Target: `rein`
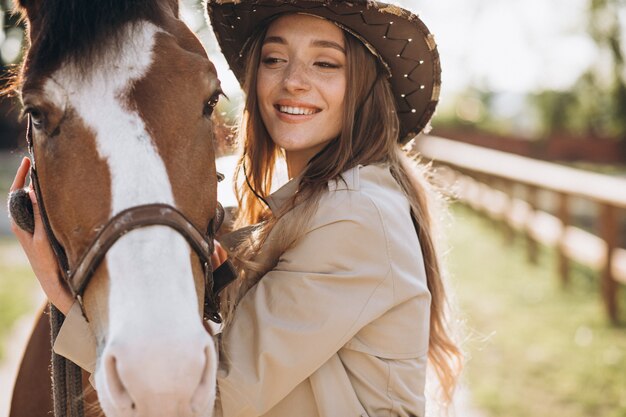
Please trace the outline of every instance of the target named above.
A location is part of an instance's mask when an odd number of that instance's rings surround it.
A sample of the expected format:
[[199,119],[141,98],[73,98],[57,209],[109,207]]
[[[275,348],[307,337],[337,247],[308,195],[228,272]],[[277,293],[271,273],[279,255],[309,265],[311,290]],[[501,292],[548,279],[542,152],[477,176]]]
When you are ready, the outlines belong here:
[[[115,242],[127,233],[138,228],[158,225],[170,227],[183,236],[198,256],[203,266],[205,288],[203,312],[204,319],[219,323],[223,322],[219,313],[219,293],[236,278],[236,273],[229,259],[213,271],[210,258],[214,250],[213,238],[224,220],[224,209],[218,201],[215,216],[210,220],[206,233],[200,232],[179,210],[172,206],[158,203],[135,206],[122,211],[110,219],[99,232],[82,256],[74,270],[70,269],[67,254],[53,232],[46,211],[35,164],[32,121],[28,115],[27,140],[29,152],[32,158],[30,177],[36,196],[43,225],[52,248],[62,277],[80,306],[83,316],[87,319],[83,301],[83,294],[94,272]],[[82,405],[82,371],[77,365],[53,352],[52,363],[54,402],[54,416],[59,417],[82,417],[84,413]],[[50,311],[52,345],[64,320],[62,313],[51,304]],[[222,174],[218,173],[218,182],[224,178]]]

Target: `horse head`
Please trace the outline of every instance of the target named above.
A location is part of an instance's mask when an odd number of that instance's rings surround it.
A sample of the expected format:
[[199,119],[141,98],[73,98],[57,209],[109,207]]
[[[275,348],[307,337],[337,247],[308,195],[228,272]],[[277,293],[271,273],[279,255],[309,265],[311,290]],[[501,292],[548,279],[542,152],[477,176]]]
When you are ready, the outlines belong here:
[[[18,6],[27,20],[30,45],[23,64],[18,86],[24,108],[31,121],[31,138],[41,207],[45,207],[50,228],[66,258],[67,275],[77,268],[92,244],[111,219],[135,206],[158,204],[177,209],[198,230],[207,231],[216,212],[216,185],[211,113],[221,91],[215,69],[197,38],[179,18],[177,0],[112,0],[104,1],[64,0],[18,0]],[[202,259],[183,234],[165,225],[152,224],[123,232],[91,270],[81,299],[84,312],[97,338],[95,385],[101,405],[107,416],[211,416],[215,396],[216,348],[203,320],[205,281]]]

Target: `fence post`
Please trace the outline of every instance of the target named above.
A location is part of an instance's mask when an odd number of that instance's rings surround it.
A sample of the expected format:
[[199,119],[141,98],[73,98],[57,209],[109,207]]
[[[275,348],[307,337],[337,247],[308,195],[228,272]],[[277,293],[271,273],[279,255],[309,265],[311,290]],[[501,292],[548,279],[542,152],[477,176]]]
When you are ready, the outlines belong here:
[[513,208],[513,187],[512,182],[504,178],[500,178],[500,182],[501,190],[507,197],[507,203],[501,220],[502,224],[505,242],[506,244],[511,245],[514,239],[514,230],[511,225],[509,217],[511,212]]
[[[538,261],[538,245],[532,236],[530,228],[532,222],[527,222],[525,226],[526,231],[527,251],[527,256],[530,263],[536,264]],[[527,185],[526,190],[527,197],[527,201],[531,208],[531,212],[529,215],[531,219],[537,209],[537,187],[532,185]]]
[[476,178],[480,185],[480,196],[479,203],[481,214],[486,220],[494,226],[497,226],[496,223],[488,211],[486,207],[486,202],[488,202],[488,198],[490,189],[492,188],[491,181],[492,178],[488,175],[481,173],[477,173]]
[[618,288],[617,281],[613,278],[612,267],[613,260],[612,255],[617,246],[618,234],[617,214],[615,207],[608,204],[603,204],[601,209],[600,222],[600,234],[606,243],[606,260],[604,268],[602,272],[601,289],[607,312],[612,323],[616,325],[618,316],[617,295]]
[[558,215],[563,227],[561,235],[557,246],[559,270],[559,275],[561,280],[561,284],[564,288],[569,282],[569,260],[565,253],[564,247],[566,229],[570,222],[570,216],[568,204],[569,202],[569,196],[565,193],[558,193],[559,202],[558,207]]

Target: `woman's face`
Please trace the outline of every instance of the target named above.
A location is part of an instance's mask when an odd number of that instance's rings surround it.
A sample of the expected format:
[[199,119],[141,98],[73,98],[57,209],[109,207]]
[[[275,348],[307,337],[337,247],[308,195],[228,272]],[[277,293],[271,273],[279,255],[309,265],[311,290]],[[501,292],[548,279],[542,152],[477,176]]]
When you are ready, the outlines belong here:
[[275,144],[287,151],[288,162],[304,167],[310,158],[318,152],[331,140],[337,137],[341,131],[346,85],[346,64],[345,43],[342,30],[332,23],[323,19],[306,15],[293,14],[280,17],[269,26],[261,49],[261,60],[257,75],[257,92],[260,112],[265,126]]

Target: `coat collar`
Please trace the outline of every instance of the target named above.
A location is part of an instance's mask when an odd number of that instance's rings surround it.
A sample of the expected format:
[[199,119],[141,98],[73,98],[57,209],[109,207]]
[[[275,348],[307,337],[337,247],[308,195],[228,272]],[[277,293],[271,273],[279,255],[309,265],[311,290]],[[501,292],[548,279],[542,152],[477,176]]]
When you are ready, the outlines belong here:
[[[292,179],[285,184],[265,199],[271,211],[275,216],[282,209],[289,199],[293,197],[298,191],[301,175]],[[327,184],[330,192],[341,190],[359,190],[359,170],[363,166],[359,165],[347,170],[340,175],[338,179],[332,180]]]
[[[342,173],[339,178],[328,183],[329,192],[344,190],[356,191],[361,189],[361,178],[365,184],[367,181],[382,182],[389,184],[395,184],[387,166],[374,164],[365,166],[359,165]],[[298,186],[300,181],[300,177],[296,177],[286,183],[272,194],[265,198],[273,214],[277,215],[284,206],[295,194],[298,190]],[[231,251],[247,237],[260,224],[253,224],[222,235],[219,239],[220,243]]]

